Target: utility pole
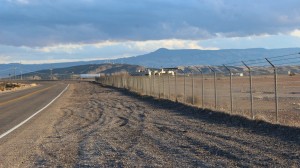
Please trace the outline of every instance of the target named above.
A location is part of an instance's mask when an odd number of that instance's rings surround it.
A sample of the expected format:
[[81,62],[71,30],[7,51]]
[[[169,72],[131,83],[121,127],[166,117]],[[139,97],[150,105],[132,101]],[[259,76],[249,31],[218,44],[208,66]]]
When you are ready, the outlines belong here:
[[16,67],[14,67],[14,80],[16,80]]
[[20,66],[19,70],[20,68],[20,74],[21,72],[20,76],[20,79],[23,80],[23,73],[21,68],[22,68],[22,65],[21,60],[19,64],[21,64],[18,66]]
[[54,69],[50,69],[50,80],[52,80],[52,70]]

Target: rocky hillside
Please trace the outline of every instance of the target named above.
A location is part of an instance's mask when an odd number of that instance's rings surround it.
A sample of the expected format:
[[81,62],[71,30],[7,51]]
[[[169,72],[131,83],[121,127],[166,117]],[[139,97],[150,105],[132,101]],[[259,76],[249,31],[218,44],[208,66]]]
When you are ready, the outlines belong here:
[[[64,68],[60,68],[49,70],[51,69],[37,71],[35,72],[24,74],[22,76],[23,79],[40,79],[44,80],[51,79],[70,79],[79,78],[80,74],[96,74],[107,75],[126,74],[133,73],[139,70],[144,70],[145,68],[141,66],[136,65],[120,64],[90,64],[86,65],[83,65],[75,66]],[[22,77],[18,74],[17,79],[19,79]]]

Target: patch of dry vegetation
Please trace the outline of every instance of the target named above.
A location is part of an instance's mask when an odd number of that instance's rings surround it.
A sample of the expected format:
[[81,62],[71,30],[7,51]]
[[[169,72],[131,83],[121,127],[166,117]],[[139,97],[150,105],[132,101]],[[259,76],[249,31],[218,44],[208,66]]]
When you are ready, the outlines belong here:
[[0,91],[7,91],[11,90],[24,89],[24,88],[36,86],[36,84],[35,83],[29,84],[19,83],[5,82],[1,82],[0,85]]
[[10,90],[16,88],[18,88],[22,86],[22,84],[18,83],[11,83],[3,82],[1,83],[0,84],[0,89],[1,91]]

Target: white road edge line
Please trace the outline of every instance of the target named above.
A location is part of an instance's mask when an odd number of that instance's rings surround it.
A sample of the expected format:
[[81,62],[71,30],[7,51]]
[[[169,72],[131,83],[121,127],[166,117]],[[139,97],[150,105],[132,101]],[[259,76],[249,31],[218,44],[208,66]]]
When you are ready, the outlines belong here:
[[44,107],[38,111],[22,122],[17,125],[6,132],[0,135],[0,139],[4,137],[12,132],[24,124],[31,119],[36,115],[41,112],[49,106],[57,99],[68,89],[69,85],[69,83],[64,90],[56,97],[49,103]]

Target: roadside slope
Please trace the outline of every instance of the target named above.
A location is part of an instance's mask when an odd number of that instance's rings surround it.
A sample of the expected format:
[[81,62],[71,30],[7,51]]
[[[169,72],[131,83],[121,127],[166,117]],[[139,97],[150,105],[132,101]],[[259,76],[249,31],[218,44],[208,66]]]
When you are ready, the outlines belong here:
[[156,100],[148,97],[141,97],[127,92],[99,86],[91,83],[81,82],[72,85],[63,97],[54,105],[13,136],[12,140],[0,142],[0,163],[4,163],[3,166],[19,165],[23,167],[39,167],[43,166],[54,167],[102,167],[141,167],[145,166],[164,167],[214,167],[218,166],[225,167],[286,167],[300,167],[300,133],[299,129],[271,125],[261,122],[251,121],[218,113],[201,110],[167,101]]

